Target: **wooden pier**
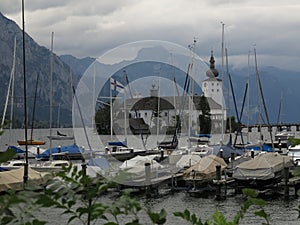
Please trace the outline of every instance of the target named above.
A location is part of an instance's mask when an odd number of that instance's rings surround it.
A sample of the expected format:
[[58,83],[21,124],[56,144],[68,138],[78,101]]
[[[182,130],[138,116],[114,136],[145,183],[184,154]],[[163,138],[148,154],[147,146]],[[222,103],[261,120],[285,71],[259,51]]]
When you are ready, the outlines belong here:
[[291,128],[294,127],[296,131],[300,131],[300,123],[282,123],[278,124],[241,124],[241,128],[243,129],[247,128],[248,130],[248,132],[252,132],[252,129],[255,128],[259,131],[257,132],[259,132],[261,128],[266,127],[270,130],[268,131],[272,131],[275,126],[276,130],[281,131],[282,131],[284,127],[285,129],[286,127],[287,131],[291,131]]
[[[167,174],[163,176],[155,177],[151,177],[148,170],[146,173],[146,176],[132,181],[131,185],[135,186],[139,193],[143,193],[149,197],[154,196],[158,193],[160,188],[167,188],[171,191],[185,191],[193,196],[207,195],[209,191],[209,193],[215,195],[216,199],[223,199],[227,197],[227,192],[229,189],[234,190],[234,193],[241,193],[242,188],[252,188],[247,186],[239,186],[237,182],[231,177],[225,176],[227,177],[222,176],[219,166],[216,166],[216,178],[208,182],[208,186],[205,185],[201,187],[191,186],[187,186],[187,184],[183,178],[183,173]],[[283,173],[283,177],[281,181],[277,183],[272,186],[267,186],[263,188],[258,188],[258,191],[260,194],[268,196],[269,193],[280,193],[287,199],[291,196],[297,196],[297,193],[300,189],[300,176],[290,177],[290,172],[289,167],[285,167]],[[291,188],[294,189],[293,193],[290,192]]]

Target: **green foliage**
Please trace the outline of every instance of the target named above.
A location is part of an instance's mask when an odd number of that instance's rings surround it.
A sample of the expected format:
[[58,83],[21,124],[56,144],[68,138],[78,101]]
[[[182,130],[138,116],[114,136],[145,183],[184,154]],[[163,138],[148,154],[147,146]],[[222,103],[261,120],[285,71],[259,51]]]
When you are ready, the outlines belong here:
[[288,140],[291,145],[291,147],[293,147],[299,144],[300,144],[300,138],[288,138]]
[[254,215],[255,215],[264,219],[265,221],[264,225],[266,224],[270,224],[269,221],[269,215],[264,211],[263,207],[267,203],[263,200],[257,198],[258,194],[255,190],[251,189],[245,189],[244,188],[243,193],[244,194],[248,197],[246,201],[242,206],[240,210],[234,218],[233,221],[227,221],[227,220],[223,213],[222,213],[217,210],[216,210],[212,216],[212,220],[208,220],[204,223],[202,223],[201,219],[196,216],[195,214],[191,214],[189,210],[186,209],[184,212],[175,212],[174,215],[183,219],[193,225],[208,225],[212,224],[217,225],[237,225],[244,216],[251,206],[255,206],[259,208],[259,210],[258,211],[254,211]]
[[148,208],[147,213],[151,220],[154,224],[159,224],[159,225],[163,224],[167,221],[166,216],[167,218],[167,212],[163,209],[158,213],[153,212],[149,209]]
[[[106,180],[102,178],[92,178],[88,176],[82,171],[78,171],[77,167],[69,166],[62,172],[57,173],[55,178],[49,181],[43,189],[29,186],[25,187],[24,191],[18,192],[10,191],[5,195],[0,195],[0,224],[17,224],[40,225],[48,224],[47,222],[38,219],[36,215],[40,214],[40,209],[55,208],[60,209],[61,214],[68,216],[67,224],[74,222],[84,224],[94,224],[117,225],[121,224],[130,225],[140,225],[144,221],[140,221],[140,214],[145,212],[152,224],[165,224],[167,221],[167,213],[163,208],[158,212],[154,212],[149,208],[142,207],[138,201],[130,197],[130,193],[126,192],[120,196],[111,201],[100,199],[105,195],[109,189],[117,187],[115,183]],[[238,225],[243,218],[245,214],[251,210],[255,216],[261,217],[266,225],[270,224],[268,215],[263,208],[267,203],[263,200],[258,198],[258,194],[255,190],[249,189],[243,189],[243,193],[247,199],[235,216],[232,221],[228,221],[224,214],[217,210],[214,212],[211,219],[204,222],[194,214],[187,209],[182,212],[174,212],[173,215],[180,218],[193,225]],[[300,205],[296,210],[298,213],[298,218],[300,218]]]
[[47,223],[40,220],[35,216],[40,213],[39,210],[49,208],[51,209],[56,208],[60,209],[61,214],[68,216],[68,224],[74,222],[84,224],[91,224],[91,223],[111,225],[116,224],[124,224],[123,221],[127,221],[125,225],[137,225],[142,224],[139,218],[139,214],[143,211],[148,215],[153,224],[165,224],[167,214],[163,209],[158,213],[153,212],[149,209],[143,208],[138,201],[130,197],[129,193],[125,193],[111,202],[109,201],[102,202],[101,198],[106,194],[108,189],[116,187],[116,184],[108,181],[102,178],[92,178],[85,175],[83,171],[78,171],[77,167],[71,165],[61,172],[57,173],[55,178],[51,180],[46,184],[46,188],[37,191],[34,187],[27,187],[22,191],[17,193],[12,191],[5,195],[2,195],[0,199],[0,224],[23,224],[42,225]]
[[[15,225],[19,224],[34,225],[43,225],[47,222],[36,219],[33,213],[31,212],[35,212],[37,209],[37,205],[36,205],[31,201],[33,196],[35,195],[35,192],[30,192],[30,195],[28,195],[29,192],[25,191],[24,191],[17,193],[15,191],[11,190],[5,195],[1,195],[0,198],[0,224],[11,224]],[[31,189],[32,191],[35,189]]]
[[110,106],[106,104],[103,104],[97,111],[95,117],[95,122],[97,130],[99,134],[110,134]]
[[202,223],[200,218],[196,218],[198,217],[194,214],[191,214],[189,210],[186,209],[182,212],[173,212],[174,216],[179,217],[187,221],[188,222],[189,222],[193,225],[208,225],[209,223],[208,221],[204,223]]
[[[300,204],[296,210],[298,213],[298,217],[296,218],[300,219]],[[298,190],[298,196],[300,194]]]
[[8,151],[0,152],[0,163],[6,162],[10,160],[14,157],[16,153],[11,149],[10,148],[8,149],[6,150]]
[[210,134],[211,132],[212,125],[210,115],[211,117],[210,111],[210,107],[206,97],[203,95],[202,95],[199,102],[201,110],[201,114],[199,115],[199,119],[200,133],[203,134]]
[[1,123],[0,125],[0,137],[4,132],[3,128],[7,128],[10,123],[10,121],[6,120],[4,120],[4,122],[3,127]]
[[235,119],[235,117],[233,116],[229,116],[231,117],[227,117],[226,122],[226,130],[230,131],[228,130],[230,130],[230,124],[231,126],[231,132],[234,132],[238,130],[239,128],[240,130],[239,124]]

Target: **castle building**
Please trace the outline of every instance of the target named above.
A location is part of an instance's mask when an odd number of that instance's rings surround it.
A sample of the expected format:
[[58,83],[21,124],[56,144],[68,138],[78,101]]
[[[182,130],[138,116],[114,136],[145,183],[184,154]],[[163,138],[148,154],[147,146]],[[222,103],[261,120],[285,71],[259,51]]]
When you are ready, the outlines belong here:
[[[126,100],[127,116],[130,119],[141,119],[148,125],[150,129],[158,123],[162,133],[170,127],[175,126],[176,122],[175,118],[179,113],[179,109],[182,108],[182,117],[191,117],[192,124],[188,126],[187,121],[182,126],[185,133],[189,128],[198,133],[199,128],[199,115],[202,113],[200,103],[201,96],[195,94],[192,99],[193,103],[192,111],[189,105],[189,96],[158,96],[159,89],[153,82],[149,97],[141,97],[129,99]],[[213,56],[213,52],[211,52],[210,64],[210,68],[206,73],[207,77],[208,78],[202,81],[202,93],[206,98],[209,104],[212,124],[212,133],[221,133],[224,128],[226,120],[226,110],[223,104],[223,97],[222,80],[218,76],[219,74],[214,65],[215,61]],[[159,112],[159,116],[157,116],[157,112]],[[181,119],[183,123],[184,118]],[[181,103],[185,102],[185,104]]]
[[218,79],[219,72],[215,68],[215,64],[214,66],[215,61],[213,55],[213,51],[211,51],[210,65],[210,69],[206,72],[206,75],[208,78],[202,82],[202,90],[205,97],[210,97],[220,105],[222,106],[223,102],[223,89],[222,85],[223,85],[222,81],[219,77]]

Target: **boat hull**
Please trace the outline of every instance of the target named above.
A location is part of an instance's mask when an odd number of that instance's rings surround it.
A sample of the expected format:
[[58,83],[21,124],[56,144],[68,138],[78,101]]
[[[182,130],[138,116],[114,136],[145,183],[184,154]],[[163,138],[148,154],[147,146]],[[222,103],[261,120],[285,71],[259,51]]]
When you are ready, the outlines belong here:
[[30,145],[45,145],[46,142],[45,141],[33,140],[26,140],[28,141],[24,140],[19,140],[17,141],[19,145],[27,145],[25,144]]

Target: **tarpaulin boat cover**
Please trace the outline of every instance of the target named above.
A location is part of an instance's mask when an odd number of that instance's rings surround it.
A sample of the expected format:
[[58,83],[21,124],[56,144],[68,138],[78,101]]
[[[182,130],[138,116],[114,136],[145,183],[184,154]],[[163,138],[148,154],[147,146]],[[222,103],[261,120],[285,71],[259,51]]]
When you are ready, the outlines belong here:
[[237,165],[233,172],[233,178],[241,180],[256,179],[262,180],[266,180],[274,178],[276,173],[284,169],[285,166],[291,167],[292,163],[291,158],[287,156],[283,156],[277,153],[262,153],[257,156],[253,159],[241,163],[241,164]]
[[192,180],[204,180],[214,178],[216,174],[216,166],[219,165],[221,166],[221,170],[224,170],[227,166],[226,162],[221,158],[217,156],[213,155],[208,155],[210,156],[206,156],[199,161],[198,163],[186,170],[185,171],[183,177],[187,180],[191,179]]
[[[22,190],[23,188],[24,167],[20,167],[19,169],[10,170],[10,171],[1,172],[0,175],[0,192],[9,190],[10,189],[18,190]],[[47,179],[45,176],[47,174],[38,172],[28,167],[28,183],[41,184],[45,183]]]
[[74,144],[75,145],[61,146],[59,151],[59,147],[54,147],[50,149],[48,149],[42,153],[36,156],[37,159],[49,159],[50,155],[51,154],[55,154],[60,152],[60,153],[77,154],[81,154],[81,148],[78,146]]
[[124,170],[130,173],[137,174],[141,174],[145,173],[145,164],[150,162],[151,170],[157,170],[161,168],[163,168],[163,166],[153,159],[156,157],[155,155],[141,156],[138,155],[133,158],[125,161],[123,163],[120,167],[120,169]]
[[182,155],[182,156],[176,164],[176,167],[183,168],[188,168],[194,165],[200,161],[201,159],[201,157],[199,155],[195,154],[189,154],[187,155]]

